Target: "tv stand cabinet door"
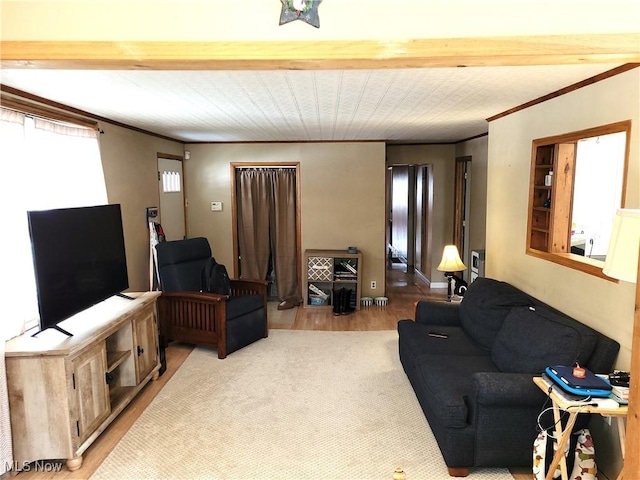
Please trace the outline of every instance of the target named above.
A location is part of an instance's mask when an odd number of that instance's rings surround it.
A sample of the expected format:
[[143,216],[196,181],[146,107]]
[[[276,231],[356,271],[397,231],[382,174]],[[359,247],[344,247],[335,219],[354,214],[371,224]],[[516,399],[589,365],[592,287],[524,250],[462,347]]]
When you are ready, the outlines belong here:
[[6,362],[10,414],[12,430],[14,460],[18,467],[40,459],[51,459],[72,457],[75,449],[73,436],[71,434],[71,424],[75,424],[71,412],[69,393],[73,391],[71,387],[71,375],[65,367],[67,359],[63,357],[31,356],[7,357]]
[[106,347],[104,342],[100,342],[86,349],[76,357],[71,360],[72,368],[72,382],[73,396],[75,400],[76,432],[71,433],[77,435],[78,440],[76,445],[78,446],[93,433],[110,414],[110,403],[108,386],[106,382],[106,374],[107,366]]
[[150,305],[136,316],[133,321],[134,341],[134,355],[136,359],[136,384],[140,384],[154,368],[158,366],[159,361],[158,354],[158,335],[155,305]]

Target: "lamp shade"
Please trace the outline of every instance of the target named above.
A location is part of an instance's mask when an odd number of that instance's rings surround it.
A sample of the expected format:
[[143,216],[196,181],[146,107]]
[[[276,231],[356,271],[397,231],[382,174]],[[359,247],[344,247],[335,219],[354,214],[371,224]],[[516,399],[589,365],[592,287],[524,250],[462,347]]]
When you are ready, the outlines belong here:
[[638,262],[640,246],[640,210],[620,209],[616,213],[613,229],[603,270],[604,274],[610,277],[633,283],[637,283],[638,267]]
[[437,268],[437,270],[445,272],[456,272],[461,271],[467,269],[460,258],[458,250],[455,245],[445,245],[443,252],[443,256],[441,261]]

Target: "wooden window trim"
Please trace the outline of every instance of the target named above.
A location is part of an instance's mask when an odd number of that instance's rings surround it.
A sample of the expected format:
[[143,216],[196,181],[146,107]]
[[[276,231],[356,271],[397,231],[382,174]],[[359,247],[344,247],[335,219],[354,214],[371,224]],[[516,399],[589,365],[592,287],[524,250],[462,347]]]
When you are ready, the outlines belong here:
[[[532,148],[526,250],[526,254],[539,258],[617,283],[617,280],[605,275],[602,270],[605,263],[565,251],[568,245],[553,244],[553,238],[562,235],[561,231],[568,231],[568,223],[572,209],[573,172],[571,172],[571,192],[565,192],[560,196],[557,187],[558,182],[568,179],[558,179],[557,162],[562,160],[564,146],[568,149],[582,139],[622,132],[626,132],[626,141],[622,183],[620,208],[624,208],[625,204],[629,156],[631,128],[632,124],[631,120],[628,120],[569,133],[533,140]],[[536,170],[536,161],[539,147],[554,145],[554,151],[554,187],[551,191],[552,199],[552,208],[549,213],[549,222],[547,229],[549,237],[546,250],[532,247],[532,233],[535,229],[534,217]],[[569,219],[565,221],[556,219],[556,202],[560,202],[560,211],[569,211]],[[573,170],[570,160],[567,169]]]
[[42,105],[19,99],[2,93],[1,98],[2,107],[17,111],[29,115],[55,121],[79,126],[98,131],[98,123],[72,114],[61,111]]

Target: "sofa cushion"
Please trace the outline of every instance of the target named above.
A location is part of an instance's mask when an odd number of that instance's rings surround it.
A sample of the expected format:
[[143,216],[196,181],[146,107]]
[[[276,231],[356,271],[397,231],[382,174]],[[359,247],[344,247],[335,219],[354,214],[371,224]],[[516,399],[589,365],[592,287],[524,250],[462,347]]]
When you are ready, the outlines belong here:
[[534,307],[519,307],[513,309],[506,317],[502,326],[496,337],[491,355],[491,358],[501,372],[538,374],[543,372],[545,367],[551,365],[572,365],[576,360],[580,351],[580,333],[574,328],[557,321],[552,317],[538,312]]
[[500,329],[505,318],[513,307],[532,305],[532,300],[523,292],[505,282],[481,277],[471,283],[460,305],[460,321],[467,334],[486,350],[490,352],[497,334]]
[[[423,354],[481,355],[489,356],[489,353],[478,347],[465,332],[461,327],[451,326],[439,326],[419,324],[411,320],[400,320],[397,326],[400,345],[404,352],[410,354],[413,358]],[[445,334],[447,338],[441,338],[428,335],[436,332]]]
[[424,390],[427,394],[426,400],[440,422],[447,428],[464,428],[470,424],[468,402],[474,402],[475,388],[473,374],[477,372],[496,372],[497,368],[487,356],[432,355],[427,353],[417,358],[416,363]]
[[587,364],[594,350],[598,340],[596,332],[586,325],[546,306],[535,306],[537,314],[551,320],[575,329],[580,334],[580,350],[577,357],[574,361],[582,365]]

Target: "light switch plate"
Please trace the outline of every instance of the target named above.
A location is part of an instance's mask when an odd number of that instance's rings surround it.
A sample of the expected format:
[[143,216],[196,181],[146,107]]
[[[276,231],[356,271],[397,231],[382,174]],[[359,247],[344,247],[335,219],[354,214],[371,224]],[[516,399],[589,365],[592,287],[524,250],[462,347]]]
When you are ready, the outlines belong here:
[[147,207],[146,210],[146,223],[147,227],[149,226],[149,222],[152,221],[156,221],[159,212],[158,211],[158,207]]
[[222,202],[211,202],[211,211],[222,211]]

